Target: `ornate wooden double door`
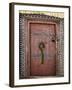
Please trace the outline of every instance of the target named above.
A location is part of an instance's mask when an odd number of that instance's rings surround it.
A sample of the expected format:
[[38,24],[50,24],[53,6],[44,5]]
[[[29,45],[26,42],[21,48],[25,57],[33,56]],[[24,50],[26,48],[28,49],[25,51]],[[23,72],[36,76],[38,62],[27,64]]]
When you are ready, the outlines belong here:
[[29,25],[30,37],[30,76],[55,76],[56,74],[56,40],[55,42],[56,36],[56,28],[55,24],[50,23],[46,23],[34,22],[35,23],[31,22]]

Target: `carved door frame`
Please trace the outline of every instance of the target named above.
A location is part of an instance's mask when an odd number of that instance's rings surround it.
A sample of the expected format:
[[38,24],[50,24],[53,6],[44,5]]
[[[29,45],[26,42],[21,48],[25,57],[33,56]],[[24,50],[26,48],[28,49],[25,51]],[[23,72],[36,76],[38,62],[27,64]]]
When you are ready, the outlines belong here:
[[[30,36],[29,38],[29,41],[32,41],[30,40],[31,39],[31,30],[30,30],[30,24],[36,24],[37,23],[37,24],[47,24],[47,25],[50,24],[50,25],[55,25],[55,35],[56,35],[56,31],[57,31],[58,26],[57,23],[54,22],[52,22],[53,21],[49,22],[49,21],[40,21],[40,20],[35,20],[35,21],[34,20],[28,20],[28,30],[30,35],[27,36]],[[29,61],[26,61],[29,62],[28,70],[27,71],[31,71],[31,67],[30,67],[31,66],[31,46],[29,48],[30,49],[29,54],[30,54],[30,60],[28,59],[27,60],[29,60]],[[55,42],[56,42],[56,56],[57,56],[57,40]],[[31,74],[30,74],[31,72],[29,72],[29,75],[31,76]],[[55,60],[56,63],[57,57],[56,57],[56,60]],[[31,42],[29,42],[30,44]],[[30,62],[29,61],[30,61]],[[34,77],[34,76],[33,76]]]

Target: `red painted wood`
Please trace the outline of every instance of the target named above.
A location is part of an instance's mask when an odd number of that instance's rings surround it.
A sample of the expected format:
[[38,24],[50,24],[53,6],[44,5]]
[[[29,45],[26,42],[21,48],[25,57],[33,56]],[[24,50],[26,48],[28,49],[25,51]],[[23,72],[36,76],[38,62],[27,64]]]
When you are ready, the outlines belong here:
[[[30,67],[30,72],[31,76],[52,76],[56,75],[56,43],[54,39],[55,39],[55,24],[51,24],[50,22],[50,24],[44,23],[40,24],[42,23],[30,23],[30,33],[31,37],[30,38],[31,42],[30,40],[31,44],[30,42],[31,50],[30,48],[31,52],[30,54],[31,54],[30,65],[31,69]],[[45,63],[41,64],[41,53],[39,47],[39,43],[42,42],[45,44],[44,53],[44,62]]]

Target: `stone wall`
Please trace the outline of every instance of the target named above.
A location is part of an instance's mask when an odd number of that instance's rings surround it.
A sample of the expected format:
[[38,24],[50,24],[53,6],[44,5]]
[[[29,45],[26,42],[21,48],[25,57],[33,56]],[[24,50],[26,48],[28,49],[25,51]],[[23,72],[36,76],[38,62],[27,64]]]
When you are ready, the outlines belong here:
[[60,28],[58,32],[57,30],[57,39],[58,37],[57,44],[57,51],[58,49],[57,54],[57,61],[56,68],[57,72],[56,70],[56,75],[60,76],[58,75],[63,76],[64,74],[64,20],[61,20],[59,24]]
[[24,17],[23,16],[19,16],[19,68],[20,66],[19,71],[19,76],[20,78],[24,78],[26,75],[26,57],[27,59],[26,52],[26,40],[27,42],[26,38],[27,40],[26,35],[27,37],[26,33],[25,26],[26,21]]

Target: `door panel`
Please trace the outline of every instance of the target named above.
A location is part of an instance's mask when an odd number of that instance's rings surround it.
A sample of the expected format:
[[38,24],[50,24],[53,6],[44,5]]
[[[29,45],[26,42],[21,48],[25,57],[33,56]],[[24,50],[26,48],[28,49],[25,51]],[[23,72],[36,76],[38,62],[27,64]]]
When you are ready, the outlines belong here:
[[53,24],[39,23],[30,23],[30,49],[31,47],[30,52],[31,52],[30,55],[31,53],[30,57],[31,55],[30,60],[30,72],[31,76],[51,76],[56,75],[56,49],[55,34],[55,25]]

